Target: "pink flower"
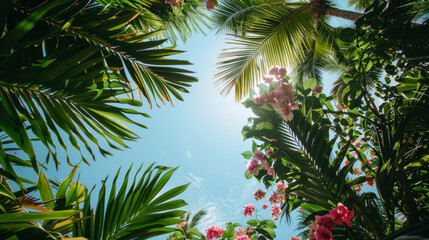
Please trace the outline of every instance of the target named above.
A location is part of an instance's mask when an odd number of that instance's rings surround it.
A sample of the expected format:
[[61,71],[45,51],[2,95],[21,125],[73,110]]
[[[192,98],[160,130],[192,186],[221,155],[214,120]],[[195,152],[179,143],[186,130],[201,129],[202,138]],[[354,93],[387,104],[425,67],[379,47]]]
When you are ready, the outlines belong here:
[[316,231],[316,239],[319,240],[332,240],[332,232],[328,229],[323,226],[319,226]]
[[273,154],[275,153],[270,149],[268,149],[265,154],[266,154],[266,155],[268,158]]
[[14,152],[15,155],[17,155],[17,152]]
[[294,238],[296,237],[291,236],[291,240],[301,240],[298,238]]
[[183,227],[187,225],[187,221],[184,221],[178,224],[176,225],[179,227]]
[[320,225],[315,222],[312,224],[308,225],[308,227],[310,231],[308,235],[308,239],[310,240],[314,240],[318,239],[316,237],[316,232],[318,228]]
[[260,189],[258,189],[254,191],[253,194],[255,199],[258,200],[265,198],[266,192],[265,192]]
[[278,140],[275,139],[269,139],[270,142],[274,142]]
[[248,169],[248,173],[254,173],[256,175],[258,174],[257,169],[259,166],[259,165],[258,161],[253,159],[253,160],[248,161],[246,164]]
[[267,164],[269,163],[263,162],[261,164],[261,168],[268,170],[270,167],[271,166]]
[[265,157],[264,153],[263,153],[260,151],[256,151],[253,156],[253,159],[259,161],[263,160]]
[[215,238],[221,238],[222,234],[225,230],[223,228],[212,225],[212,226],[205,230],[207,235],[207,239],[209,240]]
[[278,217],[274,217],[273,220],[276,221],[278,220]]
[[270,200],[271,204],[276,203],[280,203],[285,201],[284,196],[285,195],[279,195],[275,192],[273,192],[273,193],[268,199],[269,202]]
[[208,0],[206,4],[207,11],[208,10],[212,10],[214,8],[214,4],[213,0]]
[[314,87],[312,91],[313,95],[315,95],[321,93],[323,88],[320,86],[318,84],[315,88]]
[[268,83],[269,85],[274,79],[274,77],[269,75],[264,75],[263,78],[264,82]]
[[342,222],[347,224],[347,226],[351,227],[352,225],[351,219],[353,218],[354,214],[354,210],[349,211],[342,203],[338,203],[337,205],[337,209],[334,210],[330,210],[329,213],[332,216],[336,219],[340,219]]
[[271,168],[267,169],[267,174],[269,175],[273,175],[275,172],[273,167],[269,167]]
[[245,230],[246,229],[241,228],[237,228],[239,229],[235,230],[235,236],[238,237],[243,235]]
[[238,240],[250,240],[250,238],[246,235],[241,235],[243,236],[239,236],[235,239]]
[[271,210],[273,211],[269,214],[272,215],[274,217],[278,217],[282,210],[281,209],[278,205],[274,205]]
[[286,77],[287,72],[288,71],[284,68],[280,68],[278,71],[279,78],[282,79],[285,75]]
[[333,216],[329,214],[325,214],[327,215],[321,216],[317,215],[315,218],[317,223],[326,227],[330,229],[331,230],[333,230],[336,225],[341,224],[341,221],[339,221]]
[[287,185],[282,182],[280,182],[276,184],[277,189],[277,193],[284,193],[286,188],[287,188]]
[[264,203],[263,205],[262,203],[262,208],[265,209],[269,208],[268,207],[268,205]]
[[248,203],[250,204],[245,205],[244,209],[243,207],[244,212],[244,216],[250,215],[251,217],[253,212],[254,212],[254,208],[253,204]]
[[278,75],[279,73],[278,74],[279,68],[278,66],[272,66],[269,70],[269,74],[272,75]]

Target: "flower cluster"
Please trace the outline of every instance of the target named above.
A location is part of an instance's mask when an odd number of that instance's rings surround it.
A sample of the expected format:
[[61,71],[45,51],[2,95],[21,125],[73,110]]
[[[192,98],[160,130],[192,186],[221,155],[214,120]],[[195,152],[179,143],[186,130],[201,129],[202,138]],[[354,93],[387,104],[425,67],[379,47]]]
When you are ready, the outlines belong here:
[[259,104],[270,105],[280,114],[285,121],[290,121],[293,117],[292,110],[298,109],[298,105],[294,102],[295,100],[295,93],[292,89],[292,85],[282,81],[286,74],[287,73],[285,68],[281,68],[277,66],[273,66],[269,71],[269,75],[263,76],[264,81],[271,84],[275,79],[280,82],[276,89],[275,89],[269,93],[265,93],[259,96],[253,98],[254,104]]
[[165,4],[170,4],[171,7],[177,7],[180,5],[178,4],[183,5],[183,0],[165,0]]
[[283,194],[280,194],[276,192],[272,192],[274,193],[268,198],[268,202],[269,200],[271,204],[278,203],[286,202],[285,201],[285,199]]
[[[252,173],[256,176],[259,174],[258,169],[260,167],[267,170],[267,174],[272,176],[275,172],[273,167],[272,167],[265,161],[264,160],[269,158],[274,152],[273,151],[269,149],[266,154],[267,154],[266,156],[263,152],[259,151],[255,151],[254,156],[253,154],[253,159],[248,161],[246,164],[248,171],[248,173]],[[261,162],[261,164],[258,163]],[[255,198],[256,200],[256,195]]]
[[225,230],[225,229],[213,225],[211,226],[205,230],[207,236],[206,236],[208,240],[215,238],[221,238],[222,235]]
[[235,237],[237,237],[236,240],[250,240],[249,236],[245,234],[246,232],[246,230],[241,228],[240,228],[236,230],[235,231]]
[[271,210],[273,211],[270,213],[273,217],[273,220],[276,221],[278,220],[278,216],[279,216],[282,210],[281,209],[278,205],[274,205]]
[[253,193],[255,200],[260,200],[264,198],[265,198],[266,192],[265,192],[260,189],[256,189]]
[[246,207],[243,208],[244,212],[244,216],[250,215],[250,217],[255,210],[253,204],[250,204],[250,203],[244,206]]
[[337,203],[337,209],[328,211],[330,213],[323,216],[315,216],[316,219],[313,224],[311,224],[307,227],[311,230],[308,236],[310,240],[332,240],[332,231],[336,225],[346,224],[349,227],[353,226],[351,220],[355,214],[353,210],[349,210],[341,203]]

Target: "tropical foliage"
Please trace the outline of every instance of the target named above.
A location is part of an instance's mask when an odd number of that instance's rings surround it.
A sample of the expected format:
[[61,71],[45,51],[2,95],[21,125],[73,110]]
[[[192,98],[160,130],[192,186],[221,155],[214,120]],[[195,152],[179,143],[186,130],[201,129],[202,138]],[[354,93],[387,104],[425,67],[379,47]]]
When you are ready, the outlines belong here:
[[[217,84],[221,89],[221,94],[227,94],[234,88],[236,100],[241,100],[261,81],[261,77],[265,70],[274,65],[284,66],[292,70],[293,81],[302,83],[306,78],[311,77],[321,81],[322,70],[337,72],[348,66],[337,41],[339,30],[333,27],[335,21],[330,21],[332,17],[338,17],[355,23],[363,15],[362,13],[335,8],[334,1],[320,0],[302,1],[266,0],[225,0],[215,9],[213,19],[214,27],[218,29],[218,33],[226,33],[233,37],[230,41],[231,47],[220,54],[219,72],[214,76],[218,78]],[[416,24],[410,24],[427,14],[427,2],[415,0],[394,1],[373,0],[369,1],[348,1],[350,6],[355,5],[357,9],[383,4],[389,8],[381,15],[388,18],[393,18],[395,27],[404,26],[409,26],[415,30]],[[401,38],[410,40],[410,35],[404,35],[405,31],[397,31],[397,39]],[[421,57],[426,55],[417,51],[413,53]]]
[[[71,237],[78,239],[143,239],[172,232],[174,226],[185,212],[179,209],[187,203],[174,198],[186,189],[187,185],[176,187],[165,192],[164,187],[176,169],[150,165],[141,176],[137,173],[128,187],[129,169],[118,192],[116,187],[119,171],[111,184],[110,193],[106,196],[108,189],[103,181],[98,197],[94,197],[88,189],[78,181],[73,180],[78,167],[69,156],[70,148],[78,151],[83,162],[89,165],[88,154],[94,160],[98,153],[102,156],[112,155],[111,149],[127,148],[127,141],[135,141],[140,137],[130,129],[130,125],[146,128],[135,116],[150,117],[134,108],[146,104],[150,107],[182,99],[181,94],[187,93],[191,83],[196,81],[189,71],[182,68],[190,62],[174,58],[182,52],[171,46],[179,39],[185,40],[192,31],[200,31],[207,18],[206,14],[202,11],[204,4],[198,1],[189,1],[186,8],[181,10],[175,9],[163,1],[98,1],[82,0],[40,1],[9,0],[0,2],[0,188],[0,239],[57,239]],[[69,176],[61,182],[48,179],[42,171],[51,160],[57,169],[65,162],[74,167]],[[15,170],[18,166],[35,170],[37,181],[32,180],[31,175],[19,176]],[[45,158],[36,150],[35,140],[42,144],[48,154]],[[26,157],[18,157],[16,151],[23,152]]]
[[[254,177],[265,184],[267,188],[276,183],[283,182],[287,185],[282,206],[283,217],[290,219],[292,211],[299,211],[300,219],[298,226],[302,238],[317,239],[393,239],[402,235],[427,237],[428,211],[428,168],[428,92],[429,81],[427,56],[429,43],[427,36],[418,35],[427,30],[427,22],[419,23],[413,22],[420,9],[415,8],[420,2],[389,4],[375,1],[366,11],[365,15],[356,22],[356,28],[339,29],[336,40],[341,56],[342,72],[330,96],[323,94],[316,78],[306,78],[303,84],[295,84],[292,92],[286,91],[287,96],[279,96],[284,86],[289,87],[293,77],[281,75],[280,81],[274,81],[279,71],[278,67],[272,68],[264,79],[268,84],[259,84],[259,97],[253,92],[243,105],[252,109],[256,116],[250,120],[250,125],[243,128],[243,137],[257,139],[261,144],[254,143],[253,150],[242,155],[249,160],[246,178]],[[343,215],[344,223],[335,222],[340,211]],[[269,171],[272,167],[275,173]]]

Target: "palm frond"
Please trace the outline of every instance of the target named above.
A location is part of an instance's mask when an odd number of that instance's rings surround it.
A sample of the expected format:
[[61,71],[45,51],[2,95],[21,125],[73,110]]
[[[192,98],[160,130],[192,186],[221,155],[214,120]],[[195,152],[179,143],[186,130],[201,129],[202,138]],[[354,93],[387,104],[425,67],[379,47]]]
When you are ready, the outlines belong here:
[[118,192],[116,192],[116,182],[118,178],[119,170],[112,182],[110,193],[107,193],[105,182],[104,180],[100,191],[98,201],[94,209],[92,209],[89,194],[85,200],[83,214],[81,217],[86,220],[75,223],[73,236],[78,237],[83,237],[95,239],[144,239],[169,233],[175,230],[169,226],[182,222],[180,218],[185,212],[177,209],[187,204],[182,200],[174,200],[172,199],[184,191],[188,185],[184,185],[170,189],[164,192],[163,188],[176,169],[161,166],[155,167],[151,164],[145,171],[141,177],[137,176],[142,167],[139,168],[130,186],[127,187],[129,179],[130,168],[125,175],[123,183]]
[[222,88],[221,93],[226,94],[235,88],[236,101],[242,99],[250,89],[254,88],[259,81],[259,75],[273,65],[289,66],[296,61],[297,58],[304,55],[304,50],[308,48],[310,43],[308,40],[315,34],[314,19],[312,18],[309,5],[304,5],[297,8],[291,8],[287,6],[276,6],[257,11],[257,16],[243,26],[238,29],[246,33],[246,35],[231,35],[236,38],[229,43],[239,46],[227,50],[220,55],[220,58],[225,58],[225,60],[219,63],[219,72],[214,76],[220,79],[215,83]]

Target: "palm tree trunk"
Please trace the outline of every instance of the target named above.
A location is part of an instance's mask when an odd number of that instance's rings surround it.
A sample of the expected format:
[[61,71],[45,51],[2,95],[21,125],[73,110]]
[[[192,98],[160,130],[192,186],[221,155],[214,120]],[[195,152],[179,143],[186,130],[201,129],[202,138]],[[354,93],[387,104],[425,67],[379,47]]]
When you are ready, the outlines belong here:
[[327,6],[325,11],[325,15],[327,15],[341,18],[355,22],[363,15],[362,13],[352,12],[353,11],[342,10],[334,8]]

